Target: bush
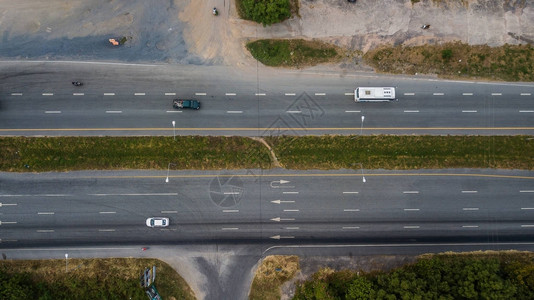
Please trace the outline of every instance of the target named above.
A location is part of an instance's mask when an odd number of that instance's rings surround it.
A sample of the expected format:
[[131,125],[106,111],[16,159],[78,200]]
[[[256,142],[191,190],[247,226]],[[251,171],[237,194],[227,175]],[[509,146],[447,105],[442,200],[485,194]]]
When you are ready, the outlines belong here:
[[241,18],[254,21],[263,24],[263,26],[269,25],[280,22],[290,17],[290,5],[289,0],[239,0],[238,3],[238,10],[240,14]]

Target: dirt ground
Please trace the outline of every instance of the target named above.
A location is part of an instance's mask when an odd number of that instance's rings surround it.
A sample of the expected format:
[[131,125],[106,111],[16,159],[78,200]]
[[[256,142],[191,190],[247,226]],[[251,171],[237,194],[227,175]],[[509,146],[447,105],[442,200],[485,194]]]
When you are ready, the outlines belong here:
[[[2,42],[0,46],[0,57],[22,59],[57,59],[104,60],[164,62],[182,64],[220,64],[237,67],[241,69],[255,67],[256,63],[244,48],[246,41],[262,38],[292,38],[319,39],[353,50],[364,51],[383,44],[395,44],[416,45],[456,40],[472,44],[487,44],[491,46],[534,42],[534,1],[524,0],[424,0],[412,5],[411,0],[358,0],[355,4],[342,0],[300,0],[300,14],[278,24],[267,27],[239,19],[235,6],[235,0],[152,0],[139,1],[119,0],[49,0],[45,1],[27,0],[0,0],[0,25],[2,29]],[[110,46],[106,39],[126,35],[130,40],[119,50]],[[336,67],[355,68],[359,60],[348,60]],[[219,16],[214,16],[210,13],[213,7],[219,8]],[[430,28],[426,30],[419,28],[423,24],[431,24]]]

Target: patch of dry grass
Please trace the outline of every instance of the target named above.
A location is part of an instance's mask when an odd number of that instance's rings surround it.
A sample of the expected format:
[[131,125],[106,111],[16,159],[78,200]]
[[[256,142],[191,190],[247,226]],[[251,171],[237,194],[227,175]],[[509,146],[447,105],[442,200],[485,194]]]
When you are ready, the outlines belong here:
[[[65,259],[47,260],[6,260],[0,261],[0,267],[4,273],[19,273],[28,272],[34,282],[43,282],[53,286],[68,286],[72,295],[79,295],[79,299],[85,299],[83,292],[96,288],[101,289],[108,289],[109,293],[113,294],[113,288],[123,282],[139,281],[141,272],[147,267],[157,266],[157,274],[155,283],[163,299],[196,299],[191,289],[182,277],[178,274],[167,264],[161,260],[153,259],[118,258],[96,259],[84,259],[68,258],[68,272],[65,271]],[[139,284],[140,296],[147,298]],[[79,283],[87,283],[87,287]]]
[[299,269],[299,261],[297,256],[285,256],[275,255],[273,256],[269,256],[264,259],[257,270],[254,278],[249,296],[249,299],[254,300],[265,300],[280,299],[281,295],[280,286],[285,282],[293,278],[293,277]]
[[512,81],[534,81],[534,48],[530,45],[506,45],[499,47],[490,47],[486,45],[470,45],[457,42],[451,42],[438,45],[427,45],[411,47],[398,46],[394,47],[381,47],[367,52],[364,56],[364,60],[378,71],[382,72],[412,75],[416,73],[425,74],[435,74],[443,78],[467,78]]

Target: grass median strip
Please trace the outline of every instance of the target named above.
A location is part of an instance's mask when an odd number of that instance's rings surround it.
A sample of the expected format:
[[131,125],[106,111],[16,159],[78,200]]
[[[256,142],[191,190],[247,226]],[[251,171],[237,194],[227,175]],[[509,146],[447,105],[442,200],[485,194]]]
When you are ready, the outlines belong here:
[[[33,172],[87,170],[156,169],[165,170],[171,162],[171,169],[190,169],[205,170],[267,168],[272,168],[274,164],[267,147],[260,142],[246,137],[224,137],[178,136],[174,139],[167,137],[0,137],[0,171],[20,172],[29,171]],[[301,136],[265,137],[281,167],[289,169],[339,169],[346,168],[359,169],[362,164],[364,169],[422,169],[467,168],[534,169],[534,139],[529,136],[397,136],[380,135],[376,136]]]

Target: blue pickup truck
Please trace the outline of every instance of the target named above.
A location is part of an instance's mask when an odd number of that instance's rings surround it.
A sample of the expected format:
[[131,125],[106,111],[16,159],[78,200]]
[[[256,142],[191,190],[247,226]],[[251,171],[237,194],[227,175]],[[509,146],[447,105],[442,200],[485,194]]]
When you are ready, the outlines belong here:
[[173,100],[173,108],[178,109],[196,109],[196,110],[200,109],[200,102],[196,100],[186,99],[188,100],[182,99],[177,99]]

